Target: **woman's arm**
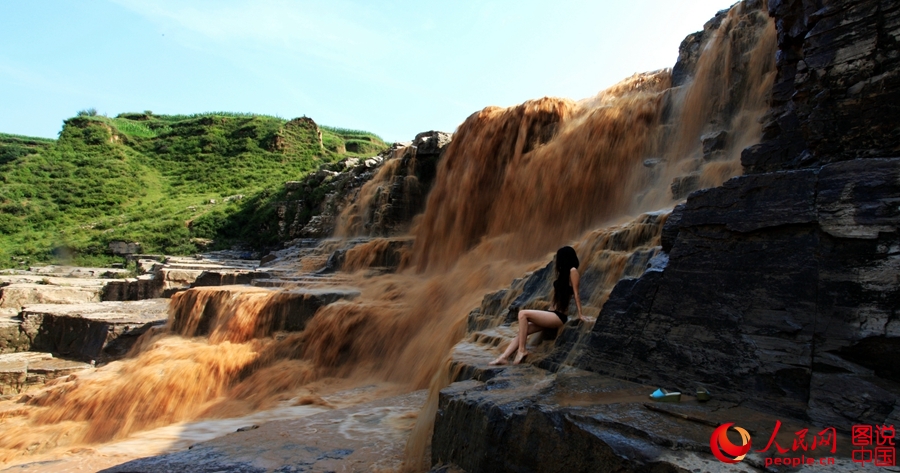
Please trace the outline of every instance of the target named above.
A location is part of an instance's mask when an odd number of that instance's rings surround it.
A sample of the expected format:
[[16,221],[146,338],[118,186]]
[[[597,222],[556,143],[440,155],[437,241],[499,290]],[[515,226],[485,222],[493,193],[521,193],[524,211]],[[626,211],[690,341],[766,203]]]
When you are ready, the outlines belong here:
[[582,309],[579,292],[579,288],[580,276],[576,268],[572,268],[570,272],[570,278],[572,285],[573,290],[576,303],[578,316],[581,321],[586,321],[583,316]]

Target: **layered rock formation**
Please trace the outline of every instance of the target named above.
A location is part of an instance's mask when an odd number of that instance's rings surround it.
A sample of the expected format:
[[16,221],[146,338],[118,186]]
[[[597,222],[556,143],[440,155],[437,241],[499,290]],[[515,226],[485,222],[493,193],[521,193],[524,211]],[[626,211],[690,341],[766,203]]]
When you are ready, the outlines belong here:
[[302,180],[285,183],[284,197],[277,205],[279,235],[282,240],[296,242],[300,239],[329,237],[335,234],[342,236],[383,236],[399,234],[406,230],[413,216],[421,212],[425,202],[425,197],[433,184],[437,163],[443,150],[450,141],[450,135],[442,132],[431,131],[418,134],[412,143],[396,143],[386,152],[368,159],[349,158],[333,165],[326,166]]
[[[640,278],[625,278],[614,287],[588,336],[579,339],[567,328],[540,365],[555,372],[564,364],[596,373],[577,375],[586,380],[626,380],[648,388],[655,385],[691,393],[699,386],[707,387],[725,405],[752,409],[723,419],[702,408],[706,415],[691,414],[694,405],[678,407],[675,416],[694,415],[662,436],[647,416],[620,406],[617,414],[596,406],[590,413],[560,407],[558,376],[546,372],[544,388],[523,395],[519,371],[494,379],[497,374],[468,367],[459,373],[479,379],[443,391],[433,439],[434,462],[455,462],[469,471],[521,471],[539,468],[527,445],[551,446],[551,461],[540,471],[599,471],[662,471],[713,467],[719,463],[697,465],[693,453],[673,458],[668,449],[709,452],[702,435],[683,441],[671,437],[698,420],[714,425],[728,421],[758,422],[768,435],[777,417],[811,428],[832,426],[845,433],[855,424],[891,425],[900,422],[900,378],[896,369],[900,347],[900,234],[900,146],[898,96],[900,92],[900,4],[873,0],[839,1],[771,0],[767,7],[778,29],[777,76],[760,143],[742,152],[744,175],[727,181],[723,186],[694,192],[671,213],[661,234],[663,252]],[[686,41],[672,82],[682,81],[698,58],[692,56],[722,14]],[[502,293],[486,298],[482,308],[511,303]],[[485,327],[478,310],[470,320],[470,330]],[[597,463],[564,460],[581,456],[589,449]],[[703,145],[715,153],[716,136],[706,136]],[[763,467],[751,457],[748,466]]]
[[21,313],[22,322],[21,329],[30,341],[30,349],[86,361],[103,361],[120,358],[126,353],[140,336],[155,326],[163,326],[167,318],[168,301],[163,299],[151,299],[142,301],[126,302],[107,302],[87,304],[46,304],[27,306]]
[[779,32],[778,74],[764,140],[744,153],[743,162],[747,174],[716,188],[693,193],[671,221],[664,244],[671,258],[666,270],[619,283],[594,327],[587,351],[575,365],[619,377],[688,389],[697,383],[709,384],[725,395],[770,410],[847,430],[852,423],[893,423],[900,418],[900,378],[894,368],[900,348],[900,321],[895,310],[900,306],[898,226],[900,216],[900,159],[896,159],[900,138],[893,130],[900,119],[896,104],[900,74],[896,38],[900,31],[900,6],[886,2],[822,2],[814,8],[804,2],[770,2]]

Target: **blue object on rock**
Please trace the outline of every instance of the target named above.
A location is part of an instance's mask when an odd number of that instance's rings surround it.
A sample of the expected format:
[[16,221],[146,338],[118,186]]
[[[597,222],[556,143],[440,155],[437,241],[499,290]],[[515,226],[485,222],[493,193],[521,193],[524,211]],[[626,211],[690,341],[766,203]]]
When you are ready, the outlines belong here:
[[676,392],[668,391],[662,388],[659,388],[650,395],[650,399],[661,402],[680,402],[681,396],[681,392]]

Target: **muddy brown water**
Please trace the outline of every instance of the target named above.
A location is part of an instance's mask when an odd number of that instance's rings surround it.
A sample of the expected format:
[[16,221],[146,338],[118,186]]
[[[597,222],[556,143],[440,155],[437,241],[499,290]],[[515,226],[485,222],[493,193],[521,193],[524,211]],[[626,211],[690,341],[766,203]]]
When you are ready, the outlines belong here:
[[[448,358],[454,345],[465,337],[466,317],[487,292],[507,287],[512,280],[545,265],[557,247],[574,243],[584,264],[607,264],[605,274],[586,307],[587,316],[596,316],[613,285],[624,273],[628,254],[614,251],[615,238],[600,239],[591,233],[617,224],[626,229],[639,213],[673,206],[669,187],[673,177],[696,172],[706,187],[740,173],[739,152],[760,137],[759,123],[774,74],[774,28],[761,11],[746,11],[740,3],[733,8],[701,56],[693,82],[675,91],[669,70],[636,75],[586,101],[544,98],[507,108],[489,107],[470,116],[458,129],[439,166],[435,186],[410,233],[415,240],[407,262],[397,273],[369,277],[362,271],[347,279],[361,294],[356,300],[336,302],[319,310],[301,333],[275,334],[262,328],[279,291],[247,287],[226,293],[199,288],[173,297],[169,313],[187,319],[205,313],[213,318],[212,329],[201,336],[188,329],[146,336],[126,359],[0,404],[0,453],[0,466],[79,458],[70,467],[97,468],[132,458],[181,449],[204,424],[219,436],[257,413],[269,412],[282,417],[297,416],[289,435],[311,427],[297,415],[370,402],[346,393],[371,384],[383,386],[376,396],[385,398],[430,388],[431,394],[420,398],[421,415],[396,418],[409,442],[406,467],[415,470],[424,465],[437,390],[449,383]],[[570,404],[626,402],[639,396],[629,391],[603,394],[569,394],[557,401]],[[704,161],[699,136],[723,129],[732,137],[716,160]],[[358,427],[353,435],[376,439],[385,432]],[[341,400],[294,406],[304,396]],[[762,28],[739,29],[749,16],[764,24]],[[377,466],[386,451],[359,458]],[[653,157],[660,161],[651,170],[643,162]],[[376,200],[365,188],[363,204]],[[118,457],[117,444],[133,452]],[[273,420],[262,414],[260,431]],[[366,261],[365,254],[356,254],[353,261]],[[382,174],[389,175],[393,165],[387,163]]]

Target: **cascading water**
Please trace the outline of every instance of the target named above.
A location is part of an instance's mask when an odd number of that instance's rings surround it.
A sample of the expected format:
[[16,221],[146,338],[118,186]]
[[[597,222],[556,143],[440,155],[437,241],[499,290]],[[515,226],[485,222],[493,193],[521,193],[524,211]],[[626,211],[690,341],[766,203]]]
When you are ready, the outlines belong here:
[[[556,247],[574,243],[586,265],[599,271],[585,313],[595,317],[616,280],[632,271],[626,264],[637,249],[651,255],[665,216],[639,217],[636,223],[610,230],[602,228],[630,220],[625,216],[672,206],[673,182],[693,177],[695,187],[715,185],[740,172],[739,152],[760,137],[759,123],[774,76],[774,28],[763,7],[751,8],[740,2],[729,12],[704,48],[691,82],[673,90],[669,70],[636,75],[590,99],[578,103],[564,99],[545,98],[504,109],[491,106],[470,116],[458,129],[441,162],[424,212],[411,230],[412,248],[399,252],[400,272],[375,276],[357,272],[350,281],[361,293],[354,299],[335,302],[318,310],[302,331],[276,336],[284,293],[254,288],[194,289],[173,297],[168,332],[145,337],[127,359],[98,368],[91,374],[66,378],[35,394],[0,402],[0,463],[19,457],[119,439],[138,431],[187,420],[241,415],[296,398],[297,391],[331,379],[341,379],[343,387],[375,382],[384,383],[389,394],[431,387],[433,392],[448,382],[448,353],[466,334],[466,316],[486,292],[500,290],[522,274],[543,267]],[[341,218],[340,235],[364,234],[359,222],[379,199],[378,187],[395,176],[397,158],[387,161]],[[424,409],[408,449],[408,468],[419,468],[434,403]],[[346,269],[370,267],[386,245],[376,241],[347,253]],[[713,133],[717,139],[707,147],[700,137]]]

